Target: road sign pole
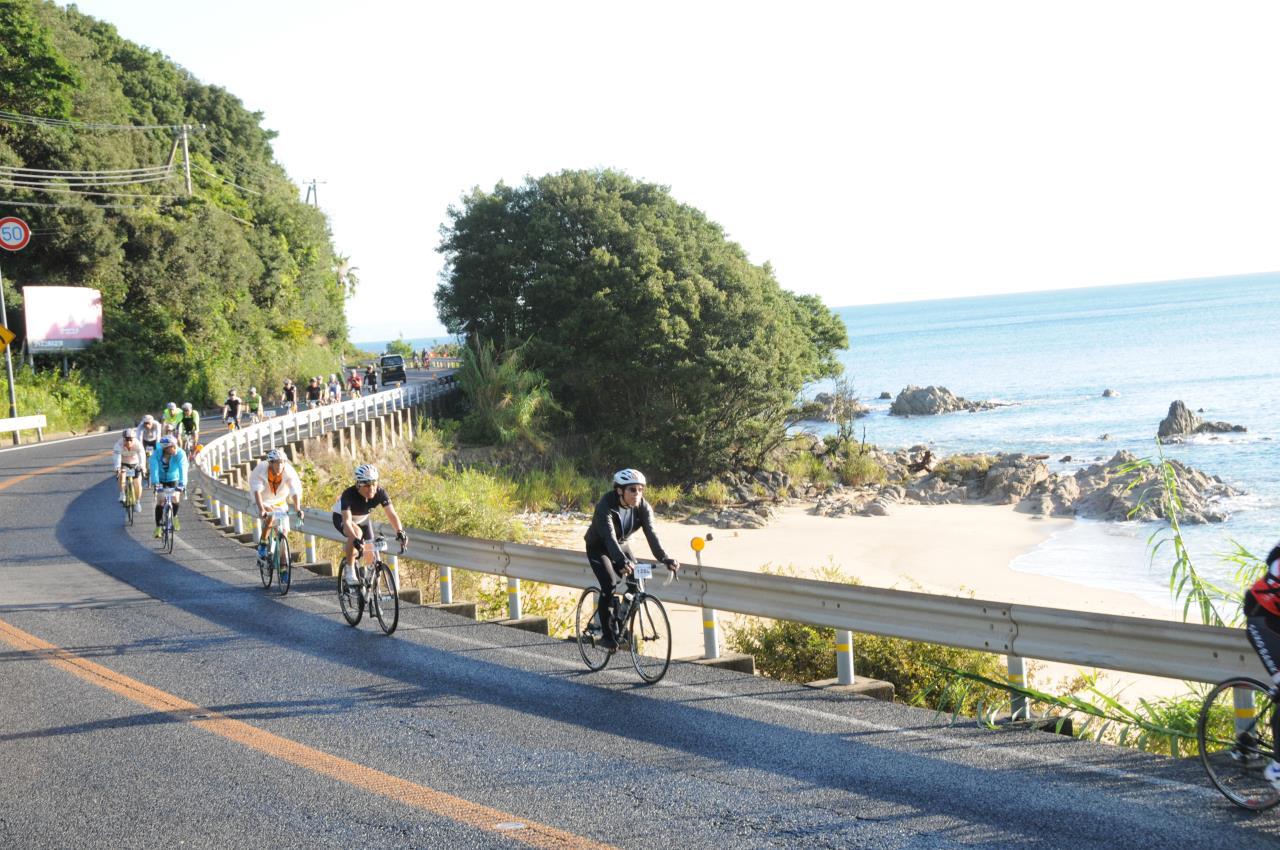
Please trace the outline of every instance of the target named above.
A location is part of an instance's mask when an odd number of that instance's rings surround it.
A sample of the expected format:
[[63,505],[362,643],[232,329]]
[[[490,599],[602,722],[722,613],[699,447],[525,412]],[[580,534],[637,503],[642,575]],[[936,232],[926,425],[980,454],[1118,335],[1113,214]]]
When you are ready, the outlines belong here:
[[[11,347],[6,345],[4,349],[9,395],[10,417],[17,418],[16,392],[11,352]],[[0,325],[7,328],[8,324],[2,273],[0,273]],[[19,434],[17,430],[12,433],[13,445],[19,445]]]

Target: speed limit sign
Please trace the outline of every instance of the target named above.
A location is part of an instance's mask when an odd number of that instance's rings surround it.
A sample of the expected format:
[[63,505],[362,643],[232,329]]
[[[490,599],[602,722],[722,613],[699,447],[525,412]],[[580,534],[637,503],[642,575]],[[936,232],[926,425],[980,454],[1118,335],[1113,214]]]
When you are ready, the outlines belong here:
[[30,240],[31,232],[29,225],[21,219],[12,216],[0,218],[0,248],[15,252],[24,248]]

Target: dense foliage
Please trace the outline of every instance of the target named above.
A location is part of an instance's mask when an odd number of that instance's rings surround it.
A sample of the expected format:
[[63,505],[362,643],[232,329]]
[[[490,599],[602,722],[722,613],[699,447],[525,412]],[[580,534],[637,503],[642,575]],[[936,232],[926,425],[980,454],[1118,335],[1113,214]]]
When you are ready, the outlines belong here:
[[804,383],[838,373],[835,352],[848,344],[844,325],[815,297],[793,295],[780,287],[770,267],[751,264],[744,251],[700,211],[676,201],[664,187],[643,183],[615,171],[571,171],[529,180],[518,188],[500,184],[491,192],[475,190],[451,210],[440,248],[447,268],[435,298],[447,329],[507,350],[522,346],[524,365],[547,376],[552,394],[582,430],[592,433],[625,463],[689,477],[717,471],[739,462],[755,462],[783,438],[786,417]]
[[0,178],[0,212],[25,217],[36,234],[24,252],[3,258],[10,327],[22,335],[22,286],[69,285],[100,289],[104,305],[104,341],[77,358],[85,381],[107,409],[137,411],[174,399],[205,403],[220,401],[228,386],[278,386],[282,376],[333,372],[346,338],[343,284],[323,214],[298,200],[298,191],[271,157],[271,132],[229,92],[200,82],[160,54],[123,40],[111,25],[41,0],[0,0],[0,111],[73,121],[77,124],[33,124],[0,115],[0,166],[55,171],[124,170],[166,165],[178,134],[171,126],[148,130],[106,129],[100,125],[191,125],[192,194],[186,195],[179,147],[174,172],[162,183],[27,188]]

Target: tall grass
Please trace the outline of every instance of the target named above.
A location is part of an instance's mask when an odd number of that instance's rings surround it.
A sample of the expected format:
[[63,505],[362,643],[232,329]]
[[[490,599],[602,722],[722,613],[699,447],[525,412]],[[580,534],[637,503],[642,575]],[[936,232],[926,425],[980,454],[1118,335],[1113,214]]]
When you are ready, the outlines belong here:
[[550,420],[562,412],[552,397],[545,377],[539,372],[522,368],[520,349],[497,353],[491,343],[480,341],[477,345],[464,348],[458,382],[469,403],[470,409],[463,423],[463,432],[467,439],[483,444],[496,443],[500,445],[522,444],[540,451],[545,448]]
[[[15,393],[19,416],[44,415],[47,420],[47,429],[54,432],[87,430],[101,409],[99,398],[80,372],[72,370],[66,378],[57,370],[32,371],[28,366],[15,369]],[[0,401],[3,405],[3,417],[9,416],[9,385],[5,374],[0,369]]]

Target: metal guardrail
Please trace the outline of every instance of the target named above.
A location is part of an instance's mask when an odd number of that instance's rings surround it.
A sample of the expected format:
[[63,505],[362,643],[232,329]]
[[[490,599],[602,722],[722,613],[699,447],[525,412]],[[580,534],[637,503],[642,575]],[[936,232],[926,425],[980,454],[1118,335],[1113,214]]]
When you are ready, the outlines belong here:
[[[681,570],[678,583],[651,582],[647,589],[664,600],[703,608],[831,627],[844,632],[873,634],[1003,654],[1018,659],[1031,658],[1194,681],[1215,682],[1236,674],[1267,677],[1242,630],[882,589],[690,564]],[[596,581],[582,552],[439,534],[419,529],[408,529],[411,539],[405,557],[439,565],[576,588],[592,585]],[[275,423],[268,421],[210,442],[197,465],[197,483],[214,500],[247,507],[247,494],[209,475],[212,457],[248,459],[247,445],[266,450],[289,438],[306,439],[315,427],[336,427],[431,398],[429,385],[413,385],[335,406],[356,405],[352,411],[304,411]],[[341,542],[327,509],[307,508],[307,519],[294,528],[305,534]],[[265,428],[261,438],[253,430]]]
[[0,419],[0,433],[15,432],[36,429],[38,441],[43,442],[43,431],[47,426],[47,420],[44,414]]

